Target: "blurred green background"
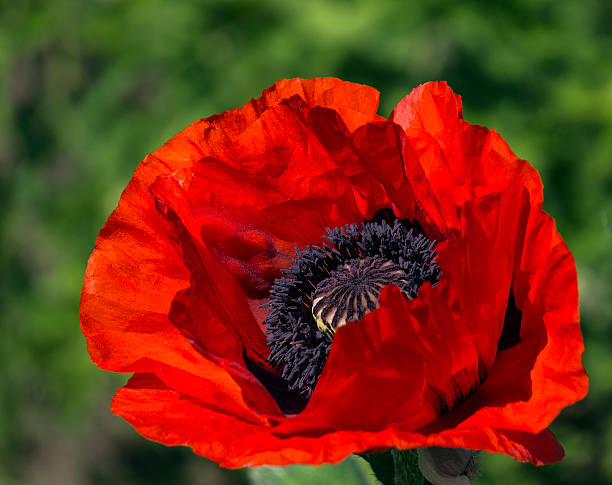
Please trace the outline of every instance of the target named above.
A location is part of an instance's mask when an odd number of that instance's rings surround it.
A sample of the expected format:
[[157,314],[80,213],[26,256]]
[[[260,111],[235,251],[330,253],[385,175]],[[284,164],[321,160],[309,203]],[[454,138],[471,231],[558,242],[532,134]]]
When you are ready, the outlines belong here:
[[328,75],[373,86],[381,92],[380,114],[388,115],[396,103],[416,85],[429,80],[446,80],[463,98],[465,119],[499,130],[519,156],[529,160],[539,170],[545,185],[545,205],[576,257],[580,282],[582,322],[586,345],[585,364],[592,381],[587,399],[563,412],[552,426],[568,453],[560,464],[537,468],[500,455],[484,455],[481,484],[612,483],[612,189],[612,1],[516,0],[502,2],[454,1],[425,2],[354,0],[257,0],[166,2],[152,0],[0,1],[0,485],[10,484],[269,484],[368,483],[357,457],[338,467],[226,471],[183,448],[169,448],[146,441],[107,409],[114,391],[127,377],[99,371],[90,361],[78,325],[78,301],[86,262],[98,233],[140,159],[194,120],[240,105],[283,77]]

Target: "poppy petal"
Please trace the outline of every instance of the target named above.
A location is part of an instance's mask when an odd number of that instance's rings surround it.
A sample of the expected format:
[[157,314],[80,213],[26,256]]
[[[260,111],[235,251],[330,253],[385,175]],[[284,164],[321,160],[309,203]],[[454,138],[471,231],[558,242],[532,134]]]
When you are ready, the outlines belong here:
[[446,149],[450,149],[459,126],[459,120],[463,118],[461,97],[453,92],[446,82],[428,82],[414,89],[400,101],[391,114],[390,120],[400,125],[404,130],[411,129],[417,129],[429,133],[434,139],[439,140]]
[[270,428],[227,413],[227,409],[209,405],[202,401],[182,394],[167,386],[153,374],[136,374],[124,387],[118,390],[113,400],[111,410],[128,421],[143,435],[150,439],[169,445],[189,445],[197,453],[218,462],[222,466],[230,468],[264,465],[285,465],[299,463],[318,464],[339,462],[353,452],[368,450],[378,450],[394,447],[402,449],[429,446],[457,446],[505,453],[521,461],[529,461],[535,464],[554,463],[563,457],[563,451],[550,431],[545,430],[537,434],[511,430],[499,430],[483,427],[426,435],[391,427],[377,431],[359,430],[328,430],[328,434],[311,430],[310,434],[287,434],[271,432]]
[[433,216],[445,233],[454,232],[458,229],[451,196],[458,207],[470,199],[482,197],[501,191],[513,184],[524,186],[528,190],[533,206],[540,207],[542,203],[542,185],[538,174],[529,163],[518,158],[499,134],[482,126],[470,124],[462,119],[461,97],[455,94],[445,82],[433,82],[420,85],[399,102],[390,119],[404,129],[412,152],[406,158],[406,174],[411,178],[413,190],[417,199],[423,204],[434,204],[443,220]]
[[412,444],[408,447],[429,446],[456,447],[493,452],[500,452],[512,457],[521,462],[530,462],[536,465],[541,465],[554,463],[562,459],[564,455],[563,449],[551,431],[546,429],[538,433],[530,433],[519,431],[494,428],[486,426],[470,427],[435,434],[423,435],[419,438],[412,436],[413,443],[418,441],[420,445]]
[[[470,406],[483,406],[466,420],[465,424],[489,422],[503,423],[506,428],[536,433],[547,427],[563,408],[581,399],[587,394],[588,380],[581,362],[584,345],[579,329],[578,295],[574,262],[570,252],[554,227],[554,221],[541,210],[533,211],[527,224],[525,243],[521,253],[520,265],[515,277],[514,292],[518,307],[522,313],[520,336],[521,342],[509,349],[500,351],[488,380],[470,402]],[[500,407],[500,398],[516,394],[514,399]]]
[[161,355],[169,364],[184,363],[186,354],[193,351],[180,332],[168,322],[167,315],[175,294],[189,285],[189,273],[168,239],[160,236],[168,232],[168,224],[158,216],[144,180],[151,178],[151,174],[167,171],[169,167],[154,157],[150,157],[138,168],[132,180],[124,192],[119,207],[111,216],[102,230],[88,264],[81,300],[80,311],[81,328],[88,340],[88,349],[94,362],[104,369],[119,371],[129,371],[130,365],[150,355]]

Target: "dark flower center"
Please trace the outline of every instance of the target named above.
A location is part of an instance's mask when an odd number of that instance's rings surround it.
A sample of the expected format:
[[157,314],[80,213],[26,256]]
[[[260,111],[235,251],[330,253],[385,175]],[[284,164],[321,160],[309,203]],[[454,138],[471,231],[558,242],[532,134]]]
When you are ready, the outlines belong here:
[[330,277],[320,282],[312,295],[312,312],[318,327],[322,331],[331,339],[336,329],[350,321],[362,319],[367,312],[374,310],[378,307],[378,298],[381,290],[385,285],[394,284],[400,287],[408,297],[407,288],[409,284],[409,279],[403,269],[391,261],[380,257],[367,257],[363,259],[357,258],[352,260],[333,271]]
[[296,247],[296,256],[290,268],[283,271],[284,276],[276,280],[271,290],[267,317],[265,321],[268,346],[270,350],[269,361],[280,369],[290,391],[297,391],[306,397],[312,393],[327,358],[335,330],[351,321],[360,320],[369,312],[377,308],[381,289],[388,284],[396,284],[407,298],[416,298],[419,289],[426,280],[436,285],[441,272],[435,261],[435,241],[429,240],[418,226],[408,221],[387,217],[387,220],[375,217],[374,221],[364,222],[360,227],[355,224],[341,228],[327,229],[326,243],[321,246],[307,246],[302,252]]

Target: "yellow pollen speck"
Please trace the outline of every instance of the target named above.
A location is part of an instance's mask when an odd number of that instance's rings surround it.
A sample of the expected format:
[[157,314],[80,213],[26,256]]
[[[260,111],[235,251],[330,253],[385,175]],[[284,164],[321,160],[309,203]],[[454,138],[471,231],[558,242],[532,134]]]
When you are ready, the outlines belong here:
[[330,340],[332,340],[333,336],[335,333],[335,329],[334,329],[323,320],[320,315],[314,315],[313,313],[313,317],[317,325],[318,329],[324,333],[329,339]]

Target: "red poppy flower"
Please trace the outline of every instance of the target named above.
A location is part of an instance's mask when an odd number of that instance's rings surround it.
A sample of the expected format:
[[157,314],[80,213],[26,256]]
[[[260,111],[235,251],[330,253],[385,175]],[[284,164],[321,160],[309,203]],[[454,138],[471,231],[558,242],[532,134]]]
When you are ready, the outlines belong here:
[[461,100],[444,82],[421,85],[399,103],[388,120],[377,115],[378,93],[370,87],[323,78],[281,81],[241,108],[195,122],[141,162],[100,234],[85,275],[79,318],[92,360],[103,369],[134,374],[125,387],[119,389],[110,408],[148,438],[170,445],[182,444],[226,467],[336,462],[355,452],[434,446],[459,447],[499,452],[540,465],[561,459],[564,452],[547,427],[563,408],[585,396],[588,381],[581,363],[583,343],[579,327],[577,282],[573,257],[556,230],[554,222],[542,209],[542,186],[536,170],[516,157],[498,133],[462,120]]

